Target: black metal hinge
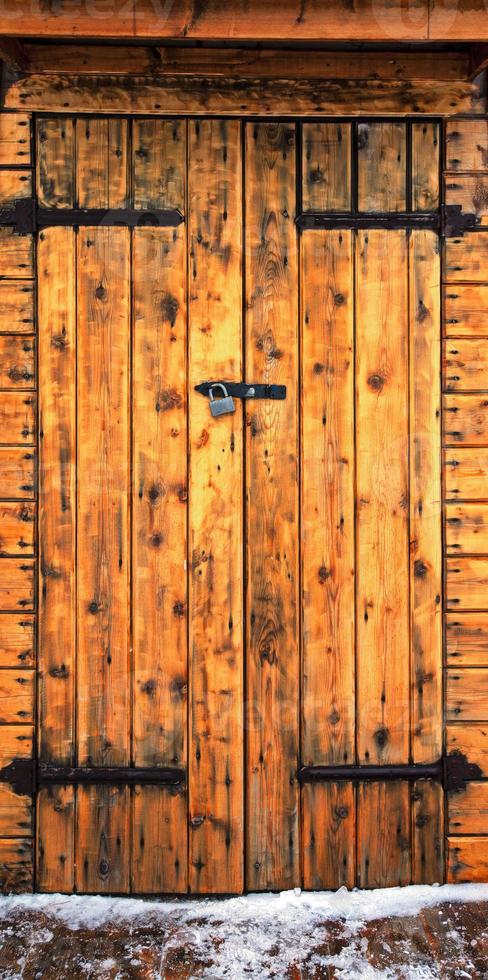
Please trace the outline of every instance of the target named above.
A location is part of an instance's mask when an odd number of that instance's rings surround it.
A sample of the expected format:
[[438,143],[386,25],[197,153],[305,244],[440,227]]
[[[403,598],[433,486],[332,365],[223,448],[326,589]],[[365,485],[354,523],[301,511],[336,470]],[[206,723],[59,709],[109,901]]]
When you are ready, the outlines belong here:
[[296,219],[296,223],[299,229],[303,230],[324,229],[368,229],[381,228],[390,230],[414,228],[438,230],[440,226],[440,212],[434,212],[425,213],[419,212],[400,212],[356,213],[342,212],[330,213],[311,211],[299,214]]
[[31,795],[41,788],[54,785],[104,784],[119,785],[156,785],[172,787],[181,786],[185,783],[186,773],[184,769],[176,767],[72,767],[43,763],[39,763],[34,760],[14,759],[11,763],[0,770],[0,781],[8,784],[10,789],[20,795]]
[[483,780],[483,773],[479,766],[468,761],[466,756],[457,751],[428,764],[364,765],[306,766],[299,769],[298,776],[301,783],[350,781],[357,782],[402,780],[412,782],[423,779],[440,781],[447,792],[458,792],[466,788],[467,782],[474,780]]
[[176,227],[185,221],[180,209],[158,209],[148,210],[120,209],[47,209],[36,206],[35,199],[17,200],[7,208],[0,208],[0,226],[10,226],[18,234],[32,234],[39,230],[51,227],[83,227],[92,226],[137,228],[142,227]]
[[442,233],[444,237],[460,237],[466,232],[485,229],[480,229],[481,218],[477,214],[468,212],[463,212],[462,205],[454,204],[442,206]]

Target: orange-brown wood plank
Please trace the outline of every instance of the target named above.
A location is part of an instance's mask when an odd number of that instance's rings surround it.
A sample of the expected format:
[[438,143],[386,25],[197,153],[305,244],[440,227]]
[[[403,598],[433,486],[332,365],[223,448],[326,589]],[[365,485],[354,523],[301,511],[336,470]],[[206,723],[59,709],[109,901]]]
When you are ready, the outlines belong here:
[[488,226],[488,174],[464,175],[450,175],[446,177],[445,184],[444,197],[446,206],[455,206],[461,208],[461,218],[467,216],[476,221],[476,226],[482,228]]
[[30,129],[30,115],[26,113],[2,113],[0,115],[0,165],[5,166],[14,165],[25,166],[30,164],[31,160]]
[[446,753],[460,753],[466,757],[470,763],[478,766],[480,779],[488,777],[488,724],[481,722],[477,723],[453,723],[446,726]]
[[385,782],[363,782],[358,788],[358,883],[361,888],[390,887],[409,884],[411,879],[410,787],[406,782]]
[[289,888],[300,883],[299,825],[299,793],[296,777],[299,747],[299,574],[298,551],[298,416],[297,393],[298,367],[297,243],[294,222],[295,200],[295,127],[289,124],[249,123],[246,127],[246,378],[255,381],[287,385],[286,401],[259,401],[246,407],[247,513],[247,700],[250,706],[247,745],[247,885],[248,889]]
[[29,559],[1,558],[0,563],[0,611],[28,611],[33,609],[35,593],[35,563]]
[[[411,798],[412,838],[412,883],[417,884],[425,884],[442,883],[444,879],[444,792],[443,788],[439,783],[429,780],[421,780],[412,785]],[[442,735],[441,723],[438,729]]]
[[440,195],[439,176],[440,137],[439,122],[426,122],[412,123],[412,168],[411,175],[412,185],[411,190],[413,211],[429,211],[438,208]]
[[0,497],[4,498],[27,499],[33,499],[36,489],[36,462],[34,452],[25,448],[5,447],[0,447]]
[[453,447],[444,451],[444,467],[445,495],[447,500],[488,500],[488,448],[484,447],[470,448]]
[[0,749],[0,767],[2,768],[11,764],[14,759],[28,759],[32,757],[33,753],[33,749],[34,727],[29,724],[16,723],[12,724],[2,724],[1,730]]
[[445,392],[468,391],[483,391],[488,390],[488,355],[486,350],[487,344],[485,339],[460,337],[444,341],[443,379],[443,387]]
[[22,795],[13,790],[6,782],[0,785],[0,837],[24,837],[28,838],[32,836],[33,827],[32,797],[28,795]]
[[74,815],[76,789],[72,786],[55,786],[40,789],[37,798],[37,851],[36,886],[39,891],[62,893],[73,893],[75,884],[75,855],[74,832],[75,826]]
[[242,403],[237,401],[235,414],[212,419],[207,398],[193,391],[194,385],[208,378],[238,378],[242,376],[241,260],[242,238],[241,133],[240,122],[215,120],[189,123],[189,435],[190,453],[189,566],[190,689],[191,705],[189,758],[190,890],[196,892],[240,892],[243,888],[243,673],[244,661],[243,638],[242,475]]
[[78,567],[78,656],[77,660],[78,764],[128,764],[130,756],[129,715],[129,538],[130,449],[129,432],[129,350],[130,338],[129,281],[129,237],[127,229],[83,229],[78,238],[78,327],[77,350],[78,394],[78,537],[82,545]]
[[444,423],[444,442],[446,446],[470,445],[477,446],[486,446],[488,442],[488,394],[461,394],[446,394],[443,399],[444,407],[443,415]]
[[[38,248],[38,303],[40,375],[40,425],[41,429],[39,531],[40,564],[39,571],[39,751],[42,761],[68,765],[75,763],[74,731],[76,651],[76,268],[76,242],[72,228],[51,228],[40,233]],[[49,794],[43,794],[39,804],[40,820],[44,819],[42,809],[45,801],[51,801]],[[54,871],[45,869],[49,853],[46,845],[43,874],[54,878]],[[90,397],[95,400],[94,390]]]
[[304,210],[334,211],[345,211],[351,208],[351,124],[342,122],[330,123],[313,122],[302,124],[302,161],[303,199],[302,204]]
[[359,760],[364,763],[408,762],[409,752],[410,673],[409,664],[409,494],[408,461],[409,428],[408,415],[408,333],[407,240],[405,232],[371,230],[358,233],[356,269],[357,377],[356,435],[357,457],[357,643],[358,745]]
[[488,283],[488,235],[481,231],[472,233],[459,238],[449,238],[445,240],[444,249],[443,277],[445,283]]
[[35,343],[33,339],[28,337],[4,335],[0,337],[0,388],[7,389],[29,389],[35,387]]
[[448,666],[488,666],[488,613],[469,613],[464,614],[448,613],[445,618],[446,640],[446,654]]
[[34,395],[22,392],[10,392],[1,393],[0,400],[0,442],[6,445],[10,444],[31,445],[35,443],[37,426],[36,421],[36,399]]
[[182,120],[134,119],[132,126],[132,181],[133,207],[142,209],[159,208],[177,208],[183,213],[185,209],[186,141],[186,123]]
[[448,557],[446,561],[446,594],[447,608],[454,611],[459,610],[482,610],[488,608],[488,557],[462,557]]
[[0,839],[0,881],[3,893],[22,893],[32,891],[33,887],[33,845],[31,839],[19,838]]
[[11,333],[28,334],[33,330],[34,318],[34,284],[29,282],[18,282],[14,280],[1,280],[0,285],[0,332]]
[[[187,554],[186,291],[186,236],[183,225],[178,229],[140,229],[135,232],[133,243],[134,323],[133,369],[133,443],[134,477],[132,574],[134,683],[133,722],[133,758],[135,765],[162,765],[187,766],[187,710],[188,676],[187,641],[188,611],[186,563]],[[134,792],[132,887],[137,891],[158,892],[187,891],[186,792],[175,793],[156,787],[138,787]],[[179,168],[186,167],[184,138],[180,145]]]
[[128,124],[125,119],[98,119],[89,118],[76,120],[76,151],[77,155],[76,176],[76,192],[77,206],[81,208],[124,208],[129,206]]
[[71,118],[48,118],[37,119],[36,135],[37,145],[36,174],[38,203],[43,207],[50,208],[74,208],[76,200],[75,175],[75,121]]
[[358,208],[362,211],[403,211],[406,207],[406,128],[404,123],[386,121],[370,123],[360,122],[358,126]]
[[488,554],[488,504],[467,503],[462,505],[446,504],[445,529],[446,551],[449,555],[471,554]]
[[99,785],[79,786],[76,793],[76,830],[75,843],[77,858],[75,879],[77,893],[127,893],[129,889],[130,855],[130,789],[126,787]]
[[33,235],[21,234],[15,234],[9,226],[0,228],[0,277],[23,280],[32,278],[34,270],[33,261]]
[[32,179],[30,171],[14,169],[2,169],[0,172],[0,206],[7,208],[14,207],[16,201],[28,198],[32,196]]
[[484,119],[451,119],[446,122],[446,138],[445,163],[447,171],[488,171],[488,119]]
[[488,670],[479,668],[465,669],[456,669],[452,668],[447,671],[446,680],[446,717],[448,721],[488,721]]
[[302,829],[303,839],[303,883],[306,890],[337,889],[343,886],[353,888],[356,883],[356,807],[355,803],[356,791],[352,783],[324,783],[304,784],[302,791],[303,823]]
[[29,667],[35,664],[35,621],[32,614],[19,614],[1,613],[0,618],[0,667]]
[[[433,232],[412,230],[409,243],[410,375],[410,579],[411,707],[411,752],[414,761],[420,763],[435,761],[442,752],[442,542],[441,519],[441,435],[440,416],[441,386],[439,372],[440,350],[440,309],[439,294],[440,272],[438,237]],[[442,877],[440,867],[433,880]],[[432,828],[426,826],[426,835]]]
[[488,783],[469,782],[461,792],[451,792],[448,796],[448,833],[454,835],[486,834],[488,829]]
[[0,557],[11,556],[32,555],[34,551],[34,544],[35,504],[25,502],[0,502]]
[[0,724],[25,724],[33,722],[34,710],[34,697],[35,675],[34,671],[22,669],[5,669],[0,672]]
[[488,879],[488,836],[458,837],[453,836],[447,839],[448,854],[447,867],[447,879],[448,883],[478,882],[485,883]]
[[465,284],[461,283],[444,287],[444,333],[446,337],[470,336],[484,337],[488,336],[488,287],[481,285]]

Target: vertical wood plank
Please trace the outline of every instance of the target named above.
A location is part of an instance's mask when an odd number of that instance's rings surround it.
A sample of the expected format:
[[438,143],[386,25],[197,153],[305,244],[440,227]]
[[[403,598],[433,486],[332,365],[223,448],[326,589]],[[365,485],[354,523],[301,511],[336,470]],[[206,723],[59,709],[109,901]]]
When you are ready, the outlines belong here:
[[37,146],[36,174],[38,203],[47,208],[73,208],[75,204],[75,123],[72,118],[61,117],[57,118],[38,118],[36,130]]
[[303,822],[303,864],[304,888],[312,890],[331,889],[335,890],[343,886],[353,888],[356,883],[356,829],[355,800],[356,790],[352,783],[325,783],[305,784],[302,790]]
[[243,887],[243,693],[242,448],[242,406],[238,400],[235,414],[212,419],[207,400],[193,390],[195,384],[208,378],[240,378],[242,374],[241,272],[242,212],[240,122],[216,120],[189,123],[189,328],[190,526],[190,686],[191,702],[189,780],[190,804],[190,890],[196,892],[240,892]]
[[129,638],[128,583],[129,579],[128,532],[130,473],[128,394],[130,318],[129,312],[129,234],[126,228],[83,229],[78,239],[78,536],[80,543],[78,569],[78,667],[77,673],[78,719],[77,747],[79,764],[121,765],[129,763]]
[[[442,883],[444,879],[444,791],[441,785],[433,781],[423,780],[414,784],[412,788],[412,880],[414,884],[423,884]],[[438,726],[442,735],[442,725]]]
[[295,201],[295,128],[289,124],[252,123],[246,125],[246,377],[255,381],[287,384],[287,398],[283,402],[261,401],[246,406],[247,510],[247,701],[250,707],[247,744],[247,887],[251,889],[288,888],[299,884],[299,793],[296,778],[298,756],[299,700],[298,486],[298,404],[297,244],[294,223]]
[[40,470],[39,537],[40,559],[39,603],[39,751],[42,761],[68,765],[74,764],[74,706],[76,627],[76,355],[75,238],[73,228],[52,228],[40,233],[38,248],[38,298],[40,377]]
[[411,877],[410,786],[405,782],[385,782],[362,782],[358,788],[358,883],[361,888],[384,888],[410,884]]
[[406,209],[406,132],[404,123],[385,121],[372,123],[362,122],[358,123],[358,207],[360,211],[401,211]]
[[412,124],[412,185],[411,189],[412,201],[412,210],[417,211],[428,211],[438,209],[440,197],[439,165],[440,143],[439,123],[424,121]]
[[410,573],[411,589],[412,753],[413,761],[418,763],[435,761],[442,752],[442,576],[441,492],[440,369],[440,330],[439,287],[440,277],[439,246],[437,237],[433,232],[412,230],[409,245],[410,313]]
[[342,122],[323,123],[319,122],[303,123],[302,132],[302,162],[303,200],[303,210],[334,211],[345,211],[351,208],[351,124]]
[[357,384],[356,431],[357,461],[357,625],[358,755],[361,763],[409,762],[409,521],[408,451],[409,441],[408,408],[408,336],[407,239],[404,231],[367,230],[358,232],[356,272]]
[[76,121],[76,148],[77,152],[76,183],[77,206],[81,208],[124,208],[129,206],[128,151],[128,124],[126,119],[109,118],[105,119],[81,118]]
[[154,119],[133,119],[132,144],[133,207],[142,209],[153,208],[177,208],[184,212],[186,173],[186,123],[179,119],[168,120]]
[[143,894],[186,893],[188,885],[187,862],[187,827],[186,792],[168,787],[148,786],[138,786],[133,789],[131,887],[132,892]]
[[37,854],[36,887],[40,892],[51,892],[70,893],[74,891],[75,878],[74,825],[75,791],[73,786],[59,786],[46,789],[41,789],[38,794],[37,825]]
[[90,786],[85,785],[77,787],[76,816],[76,846],[77,850],[76,889],[78,893],[125,893],[129,892],[130,804],[130,788],[106,785]]

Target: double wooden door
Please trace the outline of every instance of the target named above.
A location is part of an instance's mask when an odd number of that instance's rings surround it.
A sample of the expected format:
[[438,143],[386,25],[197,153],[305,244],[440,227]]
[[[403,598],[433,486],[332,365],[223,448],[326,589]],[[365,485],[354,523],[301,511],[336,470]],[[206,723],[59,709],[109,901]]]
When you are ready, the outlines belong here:
[[[37,119],[38,275],[40,410],[39,762],[37,884],[43,890],[223,893],[268,889],[387,885],[442,878],[442,790],[432,779],[354,779],[343,766],[433,763],[442,753],[439,353],[438,124],[435,120],[301,121],[58,117]],[[286,400],[237,399],[235,413],[215,418],[195,385],[209,378],[286,385]],[[338,777],[316,767],[341,767]]]

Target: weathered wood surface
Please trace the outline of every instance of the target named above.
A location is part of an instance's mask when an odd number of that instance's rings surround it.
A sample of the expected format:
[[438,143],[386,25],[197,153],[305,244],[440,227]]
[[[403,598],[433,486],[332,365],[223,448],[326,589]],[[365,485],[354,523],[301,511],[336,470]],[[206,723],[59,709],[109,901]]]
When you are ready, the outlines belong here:
[[430,211],[438,208],[440,196],[439,179],[439,160],[441,148],[441,136],[439,123],[431,122],[421,122],[412,124],[412,207],[414,211]]
[[406,782],[370,782],[359,784],[358,792],[358,883],[361,888],[390,887],[409,884],[411,879],[410,788]]
[[488,504],[468,504],[460,505],[446,505],[445,525],[446,545],[447,553],[451,555],[468,554],[488,554]]
[[475,448],[467,448],[461,447],[447,449],[444,454],[444,468],[445,496],[447,501],[464,500],[488,500],[488,448],[483,446]]
[[141,120],[135,119],[132,125],[132,183],[133,207],[142,209],[161,208],[177,208],[184,214],[186,203],[186,123],[182,120],[171,121],[152,119]]
[[34,503],[0,502],[0,557],[11,556],[31,556],[34,551],[34,536],[35,508]]
[[32,181],[31,172],[17,169],[2,169],[0,172],[0,206],[3,208],[10,208],[14,206],[15,202],[28,198],[32,196]]
[[480,769],[480,776],[484,778],[488,777],[488,727],[485,723],[471,724],[456,723],[446,725],[446,749],[448,753],[459,752],[467,757],[470,763],[477,765]]
[[488,288],[482,285],[460,284],[453,286],[445,286],[443,291],[444,295],[444,335],[448,338],[477,336],[482,337],[488,336]]
[[[444,248],[443,279],[447,283],[488,283],[488,235],[481,231],[472,233],[460,238],[449,238],[445,241]],[[486,325],[483,329],[486,331]]]
[[0,336],[0,388],[7,389],[31,389],[35,387],[35,339],[19,336]]
[[7,108],[34,111],[54,111],[63,113],[90,112],[111,113],[115,109],[123,113],[180,115],[184,113],[226,114],[240,116],[244,114],[277,115],[297,114],[307,116],[339,115],[426,113],[484,113],[484,103],[480,86],[470,81],[397,80],[393,81],[353,79],[294,80],[292,85],[287,81],[272,79],[214,79],[211,86],[192,76],[167,76],[154,80],[138,76],[132,77],[129,86],[124,77],[115,75],[89,75],[40,74],[21,77],[7,88],[4,101]]
[[29,114],[23,113],[2,113],[0,115],[0,166],[28,166],[31,161],[30,120]]
[[5,838],[0,840],[0,866],[2,877],[2,888],[9,893],[20,893],[32,891],[33,887],[33,841],[25,838]]
[[444,391],[450,392],[455,391],[488,391],[488,357],[486,340],[475,338],[464,338],[460,337],[444,342]]
[[446,651],[447,665],[457,667],[488,666],[488,613],[466,614],[448,613],[445,618],[446,638]]
[[447,671],[446,686],[446,716],[448,721],[488,721],[488,670],[474,668],[470,670],[461,670],[451,669]]
[[31,235],[20,235],[14,234],[10,227],[0,227],[0,276],[4,278],[10,278],[22,280],[32,279],[34,271],[33,260],[33,239]]
[[459,793],[450,793],[448,797],[448,833],[454,835],[486,834],[488,822],[488,783],[472,782],[466,785],[466,789]]
[[32,332],[34,323],[34,283],[3,280],[0,283],[0,332],[27,334]]
[[351,206],[351,124],[342,122],[314,123],[309,122],[302,125],[302,202],[303,210],[332,211],[348,211]]
[[3,669],[0,673],[0,724],[27,724],[33,722],[34,708],[34,690],[35,676],[34,671],[22,669]]
[[35,621],[31,614],[25,613],[13,615],[9,613],[1,613],[0,618],[0,667],[30,667],[34,665],[36,640],[35,633]]
[[69,893],[75,889],[75,868],[72,857],[75,852],[74,828],[75,790],[73,786],[55,786],[48,789],[41,789],[38,794],[37,817],[37,847],[36,886],[39,891]]
[[11,837],[27,838],[32,837],[33,829],[33,812],[32,797],[28,795],[21,795],[15,792],[6,784],[0,784],[0,838]]
[[386,211],[391,212],[406,210],[406,136],[405,127],[402,123],[380,122],[358,124],[358,207],[360,211]]
[[75,172],[75,121],[70,118],[42,118],[37,120],[36,139],[37,152],[36,159],[36,186],[38,202],[42,207],[63,208],[74,208],[76,201]]
[[448,120],[446,124],[446,146],[445,163],[447,172],[474,171],[488,171],[488,120],[458,119],[460,120]]
[[129,889],[130,859],[130,792],[127,787],[99,786],[79,786],[77,790],[75,819],[76,823],[75,838],[75,847],[77,856],[76,873],[76,888],[78,892],[111,893],[127,893]]
[[34,730],[32,725],[23,723],[17,723],[13,724],[2,724],[0,744],[0,767],[9,766],[14,759],[28,759],[32,757],[33,753],[33,744]]
[[485,447],[488,443],[488,394],[449,394],[444,396],[443,404],[444,408],[444,442],[446,446],[457,446],[461,445]]
[[411,788],[412,836],[412,864],[411,879],[414,884],[430,884],[443,881],[445,872],[444,865],[444,790],[440,784],[430,780],[419,780]]
[[488,878],[488,836],[473,836],[471,837],[449,837],[447,841],[448,848],[447,871],[447,881],[451,883],[474,882],[486,882]]
[[486,228],[488,224],[488,174],[477,174],[475,175],[448,175],[444,182],[444,198],[446,206],[459,206],[463,217],[468,216],[477,227]]
[[35,597],[35,563],[30,559],[24,558],[20,559],[12,558],[4,558],[0,567],[2,572],[0,579],[0,611],[29,611],[33,609]]
[[446,601],[448,610],[483,610],[487,607],[488,585],[488,556],[464,557],[456,558],[448,558],[446,562]]
[[305,888],[310,890],[333,889],[344,886],[352,889],[356,883],[356,788],[350,783],[338,783],[308,784],[303,787],[302,794],[303,818],[303,883]]

